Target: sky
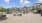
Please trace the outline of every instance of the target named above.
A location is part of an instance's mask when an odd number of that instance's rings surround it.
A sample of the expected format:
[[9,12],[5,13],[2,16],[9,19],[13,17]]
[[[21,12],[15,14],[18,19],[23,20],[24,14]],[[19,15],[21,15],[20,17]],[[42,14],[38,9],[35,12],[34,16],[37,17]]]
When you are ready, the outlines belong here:
[[32,6],[34,4],[40,2],[38,3],[42,3],[42,0],[0,0],[0,6],[2,6],[6,8],[17,7],[28,6]]

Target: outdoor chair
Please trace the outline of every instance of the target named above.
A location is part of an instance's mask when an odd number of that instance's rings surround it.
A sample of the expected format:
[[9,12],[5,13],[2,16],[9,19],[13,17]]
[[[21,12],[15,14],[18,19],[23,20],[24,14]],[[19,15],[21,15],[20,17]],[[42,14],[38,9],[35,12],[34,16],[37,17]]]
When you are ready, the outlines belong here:
[[41,15],[42,17],[42,14]]
[[2,20],[6,19],[6,15],[2,15],[1,18]]
[[0,18],[1,20],[2,16],[0,13]]

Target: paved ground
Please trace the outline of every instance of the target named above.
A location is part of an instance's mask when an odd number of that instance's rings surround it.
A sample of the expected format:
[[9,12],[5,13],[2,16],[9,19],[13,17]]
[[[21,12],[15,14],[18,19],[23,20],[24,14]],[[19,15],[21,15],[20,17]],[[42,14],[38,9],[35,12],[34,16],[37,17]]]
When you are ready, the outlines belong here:
[[0,23],[42,23],[42,18],[40,14],[39,14],[27,13],[29,14],[24,14],[21,16],[14,16],[11,14],[7,14],[7,17],[8,19],[0,21]]

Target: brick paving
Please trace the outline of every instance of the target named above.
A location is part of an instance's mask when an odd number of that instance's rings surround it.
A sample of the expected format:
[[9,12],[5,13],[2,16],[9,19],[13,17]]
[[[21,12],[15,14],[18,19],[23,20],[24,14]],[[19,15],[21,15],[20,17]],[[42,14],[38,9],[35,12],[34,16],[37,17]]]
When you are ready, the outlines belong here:
[[24,14],[21,16],[14,16],[11,14],[7,14],[7,17],[8,19],[0,21],[0,23],[42,23],[42,18],[40,14],[39,14],[27,13],[29,14]]

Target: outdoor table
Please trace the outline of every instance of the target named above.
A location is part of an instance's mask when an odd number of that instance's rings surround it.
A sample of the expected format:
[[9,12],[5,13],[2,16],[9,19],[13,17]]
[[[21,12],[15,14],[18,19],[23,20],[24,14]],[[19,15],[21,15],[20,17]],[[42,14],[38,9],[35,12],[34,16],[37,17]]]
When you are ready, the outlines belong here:
[[21,13],[14,13],[14,16],[21,16],[23,14]]
[[14,16],[17,16],[17,13],[14,13]]
[[22,16],[22,13],[18,13],[19,16]]

